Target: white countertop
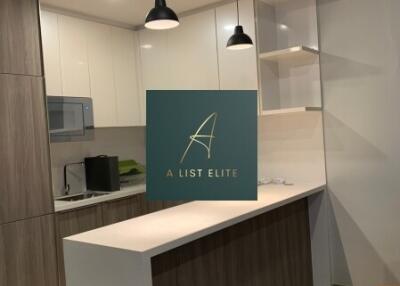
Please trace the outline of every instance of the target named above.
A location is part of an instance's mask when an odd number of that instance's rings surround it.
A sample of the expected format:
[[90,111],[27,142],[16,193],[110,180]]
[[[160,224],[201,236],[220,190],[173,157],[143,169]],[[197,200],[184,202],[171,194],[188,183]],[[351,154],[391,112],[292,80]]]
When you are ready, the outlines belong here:
[[133,186],[121,187],[121,190],[108,193],[107,194],[91,198],[89,198],[77,201],[61,201],[55,200],[54,202],[55,212],[59,212],[95,204],[102,202],[108,201],[125,197],[145,192],[146,190],[146,184],[139,184]]
[[217,231],[265,212],[269,211],[324,190],[325,184],[303,184],[294,186],[272,185],[263,185],[258,188],[258,201],[195,201],[111,225],[65,238],[65,242],[88,244],[95,246],[122,250],[135,253],[143,257],[151,257]]

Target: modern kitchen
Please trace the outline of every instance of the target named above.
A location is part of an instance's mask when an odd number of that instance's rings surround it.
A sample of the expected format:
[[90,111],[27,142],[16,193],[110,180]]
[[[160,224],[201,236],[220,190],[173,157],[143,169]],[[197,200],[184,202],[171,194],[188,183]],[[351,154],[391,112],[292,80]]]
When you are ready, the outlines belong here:
[[[260,285],[273,286],[400,286],[400,232],[397,221],[400,197],[397,188],[398,131],[388,131],[388,120],[396,122],[400,68],[400,23],[396,16],[400,10],[398,0],[163,0],[0,0],[0,259],[0,286],[153,286],[191,285],[240,286]],[[150,179],[149,159],[163,161],[165,157],[156,158],[149,147],[149,91],[197,92],[200,97],[208,91],[222,92],[229,101],[229,92],[255,92],[257,96],[256,125],[256,171],[253,175],[258,200],[187,200],[153,200],[145,191]],[[205,174],[210,178],[234,179],[242,175],[235,166],[208,169],[180,168],[174,176],[195,182]],[[212,133],[209,147],[198,141],[210,154]],[[160,144],[169,138],[158,136]]]

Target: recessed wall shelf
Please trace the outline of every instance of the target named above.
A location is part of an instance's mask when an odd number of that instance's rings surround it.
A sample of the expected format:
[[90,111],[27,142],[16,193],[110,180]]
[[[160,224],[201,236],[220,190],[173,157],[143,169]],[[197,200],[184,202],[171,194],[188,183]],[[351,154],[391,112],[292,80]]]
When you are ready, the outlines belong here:
[[263,110],[260,115],[261,116],[268,116],[282,114],[297,113],[301,112],[316,111],[320,111],[323,109],[320,107],[296,107],[292,108],[277,109],[271,110]]
[[296,46],[289,48],[280,50],[276,50],[268,52],[262,53],[258,56],[261,60],[272,61],[277,61],[295,59],[302,59],[314,57],[319,54],[319,51],[305,46]]

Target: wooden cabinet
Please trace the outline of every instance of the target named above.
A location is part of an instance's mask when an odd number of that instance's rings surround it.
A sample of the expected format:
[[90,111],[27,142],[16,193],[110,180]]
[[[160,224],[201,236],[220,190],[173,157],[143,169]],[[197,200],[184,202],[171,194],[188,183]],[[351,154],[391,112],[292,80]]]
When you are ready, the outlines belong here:
[[38,77],[7,75],[0,75],[0,175],[1,179],[0,190],[0,224],[51,213],[53,209],[53,203],[50,177],[48,136],[42,77]]
[[100,205],[91,206],[72,210],[56,214],[57,243],[58,274],[59,278],[59,286],[65,286],[65,275],[64,260],[63,251],[62,238],[97,228],[103,226],[103,222]]
[[10,223],[0,226],[0,286],[23,286],[30,285],[53,286],[57,285],[57,266],[55,240],[54,219],[53,215],[39,217]]
[[274,286],[313,286],[311,245],[307,201],[303,199],[277,209],[266,212],[208,235],[155,256],[151,258],[152,276],[152,286],[199,285],[238,286],[251,285]]
[[38,5],[37,0],[0,0],[0,73],[5,73],[31,75],[38,76],[42,75],[41,60],[41,49],[39,28]]
[[108,202],[102,204],[102,213],[104,225],[108,225],[129,219],[139,216],[143,214],[143,203],[137,195],[132,197],[124,198]]
[[144,206],[143,210],[144,214],[146,214],[159,211],[165,208],[164,207],[163,201],[149,201],[145,199],[145,194],[142,198],[144,202]]
[[144,193],[136,195],[137,200],[138,200],[141,207],[140,213],[143,215],[146,214],[158,211],[172,207],[185,203],[187,201],[170,201],[152,200],[148,200],[146,199],[146,195],[147,194]]
[[0,0],[0,7],[0,179],[0,286],[19,286],[34,285],[53,286],[57,284],[57,270],[56,243],[54,223],[52,194],[50,177],[49,156],[49,146],[41,62],[41,51],[37,0]]
[[225,90],[258,90],[257,63],[257,55],[255,29],[254,4],[252,0],[239,0],[240,18],[240,23],[243,27],[245,32],[252,38],[254,44],[253,48],[242,50],[227,50],[226,45],[228,40],[233,34],[235,25],[237,25],[236,3],[232,3],[225,5],[216,8],[216,22],[218,45],[218,54],[220,89]]
[[140,193],[132,196],[105,202],[95,205],[65,211],[56,214],[57,246],[59,286],[65,286],[65,274],[63,250],[63,244],[62,239],[68,236],[87,231],[111,224],[119,222],[174,206],[184,203],[183,201],[148,201],[145,197],[145,193]]

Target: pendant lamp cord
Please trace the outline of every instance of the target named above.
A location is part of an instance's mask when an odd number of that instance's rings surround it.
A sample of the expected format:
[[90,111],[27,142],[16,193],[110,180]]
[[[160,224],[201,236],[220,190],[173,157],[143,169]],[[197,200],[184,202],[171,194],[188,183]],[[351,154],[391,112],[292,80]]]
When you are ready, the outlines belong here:
[[237,25],[239,25],[239,0],[236,1],[237,11]]

